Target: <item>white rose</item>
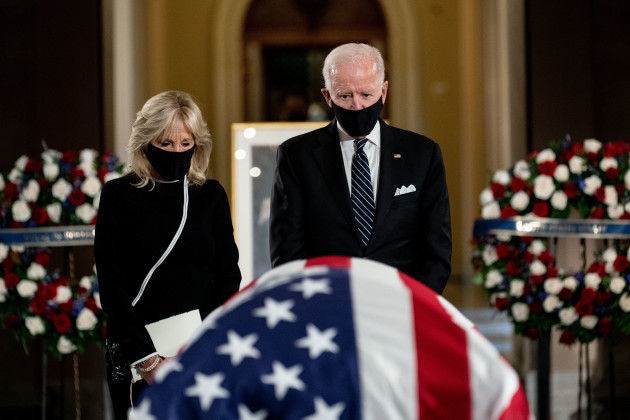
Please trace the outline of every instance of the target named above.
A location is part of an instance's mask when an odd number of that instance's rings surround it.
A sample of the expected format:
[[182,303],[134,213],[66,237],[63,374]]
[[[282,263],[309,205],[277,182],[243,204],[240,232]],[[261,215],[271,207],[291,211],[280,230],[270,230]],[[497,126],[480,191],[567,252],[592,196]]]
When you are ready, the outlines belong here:
[[77,348],[71,341],[66,338],[66,336],[62,335],[59,339],[57,345],[57,350],[62,354],[68,354],[73,352],[77,350]]
[[503,298],[507,297],[506,293],[504,292],[499,292],[491,294],[490,298],[490,302],[492,306],[494,306],[497,298]]
[[602,257],[603,261],[608,262],[614,262],[616,259],[618,255],[616,249],[613,247],[609,247],[602,253]]
[[65,303],[69,301],[72,297],[72,293],[71,289],[67,286],[59,285],[56,290],[56,295],[54,299],[55,303]]
[[43,334],[45,331],[45,327],[43,322],[41,318],[36,316],[37,317],[27,317],[25,320],[25,325],[31,334],[32,335],[34,336],[39,334]]
[[521,159],[515,163],[513,170],[514,176],[515,176],[523,180],[528,180],[531,175],[531,173],[529,165],[526,161]]
[[21,155],[16,161],[14,165],[17,169],[23,172],[25,170],[26,164],[27,163],[29,159],[27,155]]
[[53,203],[46,206],[46,210],[48,213],[50,220],[55,223],[59,223],[61,218],[62,207],[60,203]]
[[512,315],[515,321],[520,322],[526,321],[528,319],[529,315],[529,308],[527,304],[522,302],[518,302],[513,304],[511,309]]
[[93,297],[98,308],[101,309],[102,309],[100,298],[100,294],[99,292],[95,292],[93,295]]
[[568,203],[568,197],[563,191],[559,190],[555,191],[551,197],[550,204],[551,202],[552,207],[558,210],[564,210],[566,207]]
[[104,181],[105,183],[111,180],[119,178],[121,175],[120,173],[113,171],[112,172],[108,172],[104,177]]
[[529,204],[530,200],[529,196],[526,192],[522,191],[519,191],[513,195],[510,201],[512,207],[518,211],[522,211],[522,210],[526,209]]
[[490,270],[487,274],[486,276],[485,287],[489,289],[497,286],[502,283],[503,279],[503,275],[497,270]]
[[549,313],[562,306],[562,304],[558,297],[555,295],[548,295],[543,302],[542,306],[545,311]]
[[563,281],[563,287],[569,290],[574,291],[575,291],[578,285],[577,279],[574,278],[576,277],[571,276],[570,277],[566,277]]
[[76,325],[78,330],[86,331],[93,330],[98,321],[98,319],[94,313],[88,308],[83,308],[79,313],[76,320]]
[[604,157],[600,162],[600,167],[602,171],[606,172],[608,169],[613,168],[618,168],[618,163],[616,159],[611,157]]
[[4,191],[6,184],[4,178],[4,177],[0,172],[0,191]]
[[585,286],[597,290],[601,282],[601,277],[596,273],[587,273],[584,278]]
[[49,164],[54,163],[59,160],[62,156],[62,153],[54,149],[48,149],[41,153],[41,156],[45,164]]
[[482,210],[481,215],[483,219],[495,219],[500,218],[501,212],[500,207],[497,201],[494,201],[490,203],[483,206]]
[[84,203],[76,208],[76,214],[85,224],[90,224],[94,218],[98,214],[92,205],[88,203]]
[[514,297],[521,297],[524,289],[525,283],[523,280],[518,279],[514,279],[510,281],[510,287],[509,294]]
[[512,239],[512,235],[511,235],[508,233],[497,233],[496,235],[496,239],[501,242],[508,242]]
[[0,262],[4,260],[9,254],[9,247],[6,245],[2,243],[0,243]]
[[574,155],[569,161],[569,167],[571,172],[578,175],[582,173],[586,168],[586,161],[582,158],[576,155]]
[[12,182],[18,184],[22,181],[23,173],[22,171],[16,168],[12,168],[8,175],[8,179]]
[[580,325],[586,329],[592,329],[597,325],[598,321],[598,320],[597,316],[592,315],[588,315],[583,317],[580,319]]
[[589,153],[598,153],[602,146],[601,142],[595,139],[587,139],[585,140],[584,141],[584,150]]
[[569,169],[567,165],[563,164],[559,165],[558,165],[553,175],[555,179],[559,182],[567,182],[569,179]]
[[600,178],[596,175],[592,175],[590,176],[584,180],[585,184],[585,186],[583,190],[584,193],[588,195],[594,195],[595,191],[602,185],[602,182]]
[[534,181],[534,195],[541,200],[545,200],[549,199],[555,190],[555,186],[553,178],[546,175],[541,175],[536,177]]
[[27,269],[26,273],[28,278],[31,279],[36,280],[40,280],[44,278],[46,274],[46,271],[43,266],[35,262],[32,262]]
[[62,178],[53,184],[52,188],[52,192],[53,196],[59,200],[59,201],[64,202],[68,197],[72,191],[72,186],[69,182]]
[[31,211],[28,205],[25,201],[21,200],[16,200],[12,207],[12,215],[14,220],[20,222],[24,222],[28,221],[31,217]]
[[546,247],[543,241],[537,239],[532,241],[528,248],[529,252],[536,256],[539,256],[542,252],[546,250]]
[[6,285],[3,278],[0,278],[0,303],[6,301],[6,296],[8,292]]
[[556,159],[556,154],[551,149],[547,148],[539,152],[536,157],[536,163],[540,164],[544,162],[551,161],[555,161]]
[[619,305],[624,312],[630,312],[630,295],[627,291],[620,296],[619,303]]
[[627,202],[624,207],[625,211],[630,213],[630,202]]
[[40,191],[40,187],[38,182],[31,178],[26,186],[21,193],[21,197],[27,202],[36,202],[38,198]]
[[620,276],[616,276],[611,279],[609,287],[610,287],[611,292],[618,294],[622,293],[626,285],[626,281],[621,277]]
[[79,286],[89,291],[90,290],[92,289],[93,280],[92,277],[88,276],[83,276],[79,282]]
[[85,149],[80,152],[79,158],[79,162],[78,167],[83,170],[84,174],[87,176],[92,176],[97,173],[95,161],[98,155],[98,151],[91,149]]
[[556,295],[559,294],[563,287],[563,285],[562,281],[558,278],[550,278],[545,281],[543,285],[544,289],[547,293]]
[[29,280],[20,280],[16,288],[18,293],[21,297],[28,298],[32,298],[37,290],[37,283],[33,281]]
[[576,312],[574,307],[567,307],[569,308],[564,308],[559,311],[559,318],[562,325],[567,325],[565,326],[571,325],[576,321],[577,321],[579,317],[577,313]]
[[49,181],[54,181],[59,175],[59,166],[55,163],[46,163],[43,167],[43,171],[45,178]]
[[479,202],[481,206],[484,206],[494,201],[494,196],[491,189],[488,187],[483,190],[482,191],[479,197]]
[[530,270],[531,274],[536,275],[542,275],[546,273],[546,267],[543,263],[538,260],[534,260],[530,265]]
[[508,172],[508,171],[504,170],[499,170],[494,173],[493,178],[493,182],[495,182],[505,186],[511,183],[511,177]]
[[626,190],[630,190],[630,170],[627,170],[624,176],[624,181],[626,188]]
[[97,176],[88,176],[85,180],[81,185],[81,189],[84,193],[90,197],[93,197],[101,191],[101,183]]
[[618,195],[615,187],[613,186],[605,186],[604,190],[605,194],[604,203],[608,205],[609,206],[617,205],[618,203]]
[[21,253],[25,251],[25,246],[23,245],[19,245],[13,244],[11,245],[10,246],[11,250],[18,253]]
[[486,245],[483,250],[482,255],[482,259],[485,265],[488,266],[492,265],[492,264],[498,260],[498,257],[495,246]]
[[101,194],[99,191],[99,193],[95,195],[92,201],[92,205],[97,211],[100,205],[100,198]]
[[617,204],[607,208],[607,213],[609,217],[610,218],[614,220],[618,219],[625,213],[624,206]]

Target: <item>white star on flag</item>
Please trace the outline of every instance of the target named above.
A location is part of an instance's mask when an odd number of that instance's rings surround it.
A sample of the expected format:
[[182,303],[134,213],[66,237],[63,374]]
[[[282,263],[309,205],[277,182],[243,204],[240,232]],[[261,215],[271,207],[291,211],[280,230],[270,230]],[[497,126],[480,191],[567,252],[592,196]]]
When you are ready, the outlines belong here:
[[175,359],[170,359],[160,365],[155,374],[154,378],[156,383],[160,383],[171,373],[175,371],[179,372],[183,372],[183,366]]
[[221,383],[224,379],[225,375],[222,373],[217,373],[212,375],[208,375],[198,372],[195,375],[195,384],[185,390],[185,395],[192,397],[198,396],[202,410],[207,411],[209,410],[214,400],[218,398],[228,398],[230,394],[226,389],[221,387]]
[[243,404],[238,404],[238,420],[264,420],[267,418],[268,414],[266,410],[262,409],[255,413],[249,410],[247,406]]
[[272,298],[265,298],[263,307],[258,308],[253,311],[254,316],[259,317],[265,317],[267,322],[267,328],[272,329],[281,321],[296,322],[296,315],[290,310],[295,304],[293,300],[288,300],[280,302],[275,300]]
[[257,359],[259,359],[261,355],[259,350],[253,346],[258,339],[258,335],[254,333],[248,335],[244,337],[239,336],[234,330],[230,330],[227,332],[228,342],[222,345],[217,348],[217,353],[230,355],[231,364],[234,366],[238,366],[245,357],[251,357]]
[[324,331],[321,331],[314,325],[310,323],[306,325],[307,336],[295,341],[296,347],[305,348],[309,348],[309,356],[314,359],[320,356],[323,352],[328,351],[332,353],[338,353],[339,349],[336,343],[333,342],[333,338],[337,335],[337,328],[330,328]]
[[315,280],[310,278],[305,278],[299,283],[292,284],[289,290],[302,292],[303,298],[305,299],[309,299],[318,293],[331,294],[332,290],[330,286],[330,280],[328,279]]
[[315,413],[311,415],[304,418],[304,420],[338,420],[341,414],[345,408],[345,404],[343,402],[339,402],[331,406],[328,406],[325,400],[318,396],[314,398],[315,409]]
[[130,407],[128,416],[129,420],[157,420],[157,418],[150,413],[151,405],[151,401],[148,399],[143,399],[141,403],[134,409]]
[[303,369],[301,365],[295,365],[290,368],[286,368],[283,364],[275,360],[272,364],[273,373],[268,375],[264,375],[261,377],[261,381],[266,384],[273,385],[275,388],[275,395],[278,400],[282,400],[286,395],[289,389],[293,388],[301,391],[305,389],[305,385],[303,381],[298,378]]

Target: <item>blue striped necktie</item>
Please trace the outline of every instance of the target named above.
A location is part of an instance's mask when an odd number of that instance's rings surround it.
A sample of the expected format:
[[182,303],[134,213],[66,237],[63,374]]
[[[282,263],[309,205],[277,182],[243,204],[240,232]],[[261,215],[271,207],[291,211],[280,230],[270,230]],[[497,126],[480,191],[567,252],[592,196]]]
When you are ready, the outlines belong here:
[[369,164],[366,153],[363,149],[367,141],[367,138],[355,140],[356,151],[353,157],[351,173],[351,199],[360,239],[364,247],[368,244],[372,229],[374,220],[375,208],[372,184],[370,174]]

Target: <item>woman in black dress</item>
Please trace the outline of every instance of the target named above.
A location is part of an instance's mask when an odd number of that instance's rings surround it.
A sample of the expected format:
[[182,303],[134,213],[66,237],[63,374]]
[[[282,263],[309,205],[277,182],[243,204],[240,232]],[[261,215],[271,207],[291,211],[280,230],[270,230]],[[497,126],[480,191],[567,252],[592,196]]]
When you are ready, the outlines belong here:
[[188,93],[168,90],[149,99],[137,115],[128,145],[129,159],[125,176],[106,183],[103,187],[96,226],[95,256],[102,306],[107,315],[107,355],[108,383],[117,419],[126,417],[130,402],[131,368],[144,380],[132,387],[134,400],[145,384],[151,382],[164,357],[157,351],[144,325],[197,309],[202,319],[238,290],[241,278],[228,200],[225,191],[217,181],[206,179],[212,144],[209,131],[198,106]]

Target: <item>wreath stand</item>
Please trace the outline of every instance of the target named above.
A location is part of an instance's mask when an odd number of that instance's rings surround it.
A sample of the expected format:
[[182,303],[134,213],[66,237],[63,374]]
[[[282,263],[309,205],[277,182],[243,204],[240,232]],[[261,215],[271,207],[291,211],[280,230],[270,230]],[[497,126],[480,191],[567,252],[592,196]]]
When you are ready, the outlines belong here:
[[[23,246],[27,248],[38,247],[64,247],[65,270],[72,281],[76,280],[75,273],[74,246],[80,246],[93,245],[94,239],[94,225],[79,226],[67,226],[32,228],[6,229],[0,229],[0,243]],[[73,364],[73,384],[75,408],[75,420],[81,420],[79,361],[78,353],[72,352]],[[48,355],[44,349],[42,355],[41,413],[41,420],[47,420],[47,399],[48,395],[47,386]],[[65,389],[63,370],[64,364],[62,359],[61,370],[61,392],[63,397]],[[62,397],[62,418],[64,410]]]
[[[550,238],[551,251],[558,262],[558,253],[563,249],[558,246],[558,239],[579,239],[579,246],[573,249],[573,257],[579,259],[582,270],[586,269],[588,260],[587,241],[595,240],[600,247],[605,246],[610,239],[630,239],[630,224],[617,221],[586,219],[556,219],[516,217],[509,219],[487,219],[475,221],[473,237],[477,237],[485,234],[496,235],[523,236],[538,238]],[[551,332],[541,334],[536,345],[536,419],[541,420],[551,420],[550,391],[551,351]],[[597,355],[596,368],[602,377],[596,386],[607,387],[610,400],[609,414],[612,419],[616,418],[616,401],[615,372],[612,343],[608,340],[600,340]],[[578,374],[579,382],[577,419],[582,419],[582,398],[586,398],[586,419],[592,419],[591,388],[591,370],[588,344],[579,343],[579,369]],[[584,370],[585,378],[581,377]],[[583,382],[585,387],[583,396]]]

